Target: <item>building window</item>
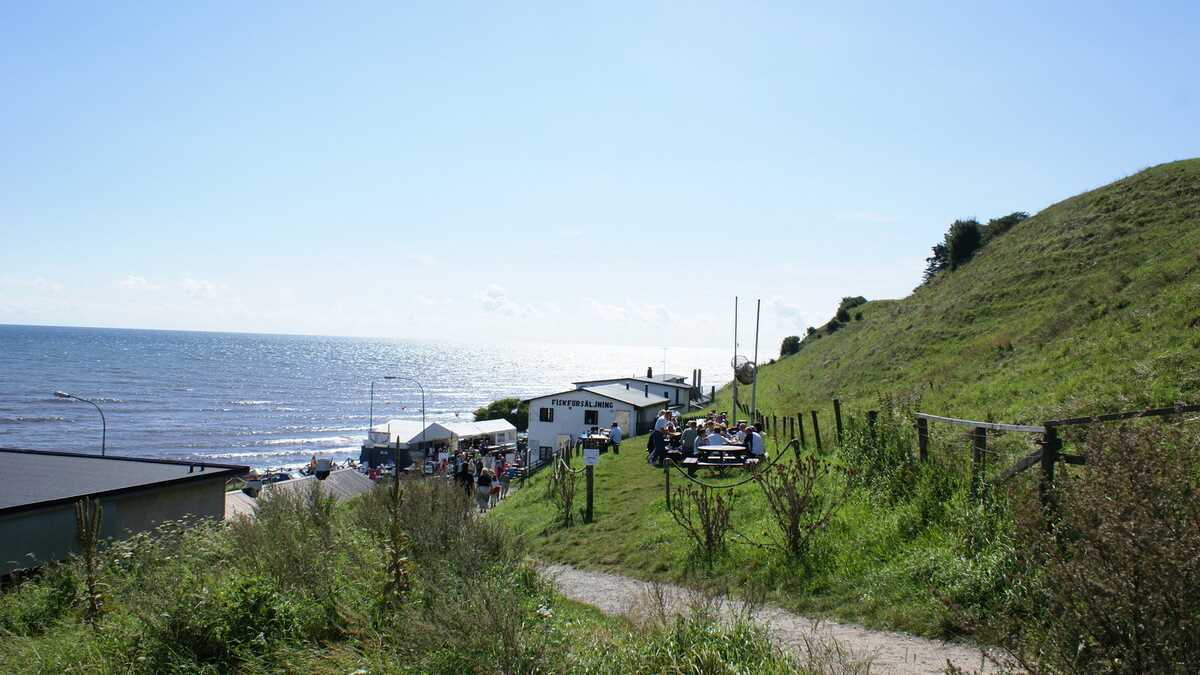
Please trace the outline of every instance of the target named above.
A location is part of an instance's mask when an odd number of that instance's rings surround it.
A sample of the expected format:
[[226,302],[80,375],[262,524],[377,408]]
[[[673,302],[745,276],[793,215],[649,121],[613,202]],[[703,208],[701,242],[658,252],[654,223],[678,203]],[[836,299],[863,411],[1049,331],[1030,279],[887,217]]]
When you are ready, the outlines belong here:
[[594,426],[598,425],[598,411],[594,410],[588,410],[584,412],[584,422],[585,426]]
[[539,420],[542,422],[553,422],[554,418],[554,408],[548,408],[544,407],[539,409]]

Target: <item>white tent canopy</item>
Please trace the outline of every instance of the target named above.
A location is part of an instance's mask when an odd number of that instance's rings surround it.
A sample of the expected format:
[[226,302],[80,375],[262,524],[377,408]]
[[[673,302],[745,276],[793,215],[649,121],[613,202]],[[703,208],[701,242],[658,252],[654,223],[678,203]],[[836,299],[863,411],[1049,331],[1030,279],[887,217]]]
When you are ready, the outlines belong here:
[[[384,423],[377,424],[371,428],[369,439],[372,444],[386,444],[395,448],[398,442],[402,449],[421,443],[423,426],[419,421],[405,420],[390,420]],[[433,439],[427,436],[428,441]]]

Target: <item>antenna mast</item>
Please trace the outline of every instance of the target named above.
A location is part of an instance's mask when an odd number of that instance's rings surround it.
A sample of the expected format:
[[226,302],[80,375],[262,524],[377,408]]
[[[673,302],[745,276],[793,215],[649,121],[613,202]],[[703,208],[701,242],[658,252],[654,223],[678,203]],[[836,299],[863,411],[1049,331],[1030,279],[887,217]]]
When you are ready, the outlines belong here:
[[756,307],[755,334],[754,361],[755,377],[751,386],[751,421],[756,420],[756,396],[757,380],[758,358],[759,330],[759,321],[761,306],[761,299],[757,299]]

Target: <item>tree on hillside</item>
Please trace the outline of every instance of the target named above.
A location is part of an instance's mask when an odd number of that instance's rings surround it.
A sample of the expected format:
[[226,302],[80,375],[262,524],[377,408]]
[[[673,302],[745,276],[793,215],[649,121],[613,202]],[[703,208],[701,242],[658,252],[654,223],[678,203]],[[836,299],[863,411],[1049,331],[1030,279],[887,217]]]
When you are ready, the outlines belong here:
[[864,304],[868,301],[864,296],[848,296],[842,298],[839,305],[839,309],[849,310]]
[[982,242],[982,227],[975,218],[967,220],[956,220],[951,226],[945,237],[945,243],[949,268],[953,271],[970,260],[980,247]]
[[784,338],[781,346],[780,357],[785,357],[798,352],[800,348],[800,340],[799,336],[789,336]]
[[1014,212],[1000,218],[991,219],[983,229],[983,244],[985,245],[1006,232],[1019,223],[1029,218],[1029,214],[1025,212]]
[[935,276],[944,270],[948,267],[948,254],[946,246],[942,243],[937,243],[932,248],[932,255],[926,259],[927,265],[923,277],[923,282],[928,283]]
[[528,429],[528,403],[523,403],[519,398],[511,397],[498,400],[476,410],[474,416],[475,421],[481,421],[499,419],[505,419],[514,425],[520,432]]

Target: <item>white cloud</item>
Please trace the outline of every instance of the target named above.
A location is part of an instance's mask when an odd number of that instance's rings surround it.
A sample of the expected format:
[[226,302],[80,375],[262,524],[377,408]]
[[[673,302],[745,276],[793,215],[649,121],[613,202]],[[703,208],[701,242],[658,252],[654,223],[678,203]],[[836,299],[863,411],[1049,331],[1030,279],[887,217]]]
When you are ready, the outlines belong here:
[[160,290],[161,286],[153,283],[144,277],[136,275],[125,275],[127,276],[118,282],[118,286],[123,289],[142,291],[153,291]]
[[42,277],[36,277],[31,279],[0,279],[0,288],[7,288],[20,290],[40,294],[52,294],[57,295],[62,293],[64,288],[61,283],[49,281]]
[[525,317],[529,316],[538,317],[545,315],[536,306],[519,303],[510,297],[506,288],[495,283],[489,285],[475,296],[485,311],[512,317]]
[[218,284],[207,280],[197,279],[186,277],[180,283],[180,287],[189,294],[196,298],[207,300],[216,300],[220,294],[228,290],[228,286],[224,284]]

